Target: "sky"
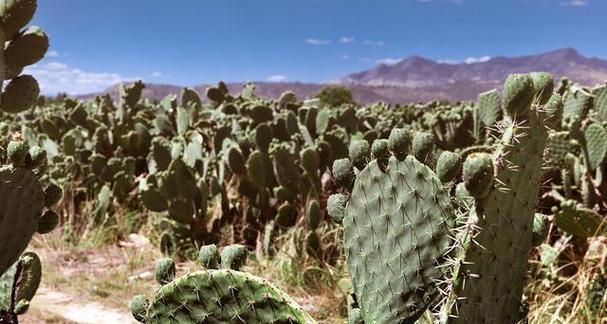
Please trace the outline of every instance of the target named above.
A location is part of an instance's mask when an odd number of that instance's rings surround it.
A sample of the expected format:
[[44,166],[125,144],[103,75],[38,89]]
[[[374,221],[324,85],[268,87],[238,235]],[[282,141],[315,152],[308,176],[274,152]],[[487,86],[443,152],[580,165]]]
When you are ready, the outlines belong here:
[[534,54],[565,47],[575,47],[585,56],[607,58],[607,0],[218,0],[38,0],[39,8],[32,24],[42,26],[51,38],[51,47],[45,58],[34,66],[27,68],[26,72],[37,77],[45,94],[64,92],[79,94],[101,91],[118,82],[142,79],[148,82],[187,86],[222,81],[294,81],[324,83],[339,79],[348,74],[368,69],[382,63],[393,64],[404,57],[417,55],[444,62],[473,62],[486,60],[495,56],[516,56]]

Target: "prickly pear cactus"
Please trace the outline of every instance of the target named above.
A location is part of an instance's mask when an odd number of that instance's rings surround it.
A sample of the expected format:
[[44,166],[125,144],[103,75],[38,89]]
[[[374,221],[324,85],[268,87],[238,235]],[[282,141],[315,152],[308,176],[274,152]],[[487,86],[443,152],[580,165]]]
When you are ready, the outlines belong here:
[[[527,75],[512,75],[506,81],[504,94],[507,116],[502,127],[503,135],[497,149],[489,161],[494,170],[484,170],[482,157],[470,156],[464,164],[464,179],[467,189],[476,199],[476,206],[469,220],[473,225],[461,243],[464,247],[463,257],[457,269],[451,294],[445,306],[451,309],[444,313],[445,321],[455,323],[517,323],[524,315],[519,312],[527,268],[527,262],[532,246],[535,203],[539,189],[543,154],[547,136],[547,131],[543,124],[543,113],[531,105],[535,93],[532,78]],[[485,176],[490,171],[495,171],[495,176]],[[476,159],[478,163],[469,163],[469,159]],[[466,181],[473,178],[479,181]]]
[[[131,302],[131,308],[134,318],[143,323],[277,323],[296,323],[306,324],[315,322],[301,307],[281,290],[262,278],[243,272],[231,269],[209,269],[191,272],[162,285],[151,301],[144,296],[136,296]],[[228,260],[222,260],[222,264],[228,264]],[[206,265],[217,265],[217,261]]]
[[[356,177],[350,199],[345,210],[345,216],[343,220],[346,257],[363,318],[366,323],[411,323],[420,317],[438,293],[437,282],[444,274],[438,265],[442,264],[451,244],[449,235],[455,220],[454,210],[451,206],[449,196],[436,174],[412,155],[406,156],[402,161],[393,156],[387,157],[387,164],[382,165],[383,153],[375,152],[380,159],[371,161]],[[330,199],[331,205],[337,199]],[[330,207],[333,211],[340,208]]]
[[41,265],[39,257],[35,253],[27,252],[22,255],[19,259],[4,275],[0,276],[0,323],[17,323],[17,316],[21,315],[27,311],[29,307],[29,303],[34,296],[39,286],[41,279]]
[[37,0],[1,0],[0,5],[0,42],[5,45],[0,51],[0,86],[6,80],[11,80],[5,88],[0,98],[0,110],[11,113],[16,113],[24,111],[30,108],[35,104],[40,92],[38,83],[32,76],[26,75],[18,76],[26,66],[31,65],[43,58],[49,46],[48,37],[40,27],[33,26],[21,31],[30,21],[33,17],[37,7]]
[[33,235],[39,228],[44,214],[53,219],[45,219],[43,223],[43,232],[48,232],[53,226],[48,225],[56,225],[58,216],[49,214],[43,213],[45,206],[50,207],[57,203],[61,196],[60,188],[54,186],[46,193],[38,179],[37,175],[33,172],[27,160],[31,160],[30,150],[19,134],[15,134],[7,149],[11,164],[0,167],[0,274],[4,273],[15,262],[27,247]]

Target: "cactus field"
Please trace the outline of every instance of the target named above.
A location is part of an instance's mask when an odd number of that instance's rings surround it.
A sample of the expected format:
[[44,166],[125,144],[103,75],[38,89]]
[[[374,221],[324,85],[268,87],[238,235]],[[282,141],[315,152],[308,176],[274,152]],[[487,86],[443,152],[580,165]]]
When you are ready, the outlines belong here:
[[[587,87],[543,72],[510,75],[498,89],[484,92],[473,102],[438,101],[413,104],[331,104],[321,98],[301,98],[293,91],[284,92],[277,100],[257,96],[253,82],[234,93],[222,81],[200,93],[189,87],[160,101],[143,97],[144,82],[123,83],[118,98],[108,94],[89,99],[41,96],[37,79],[21,72],[44,57],[50,40],[43,28],[29,25],[37,7],[36,0],[0,0],[0,37],[6,44],[0,55],[0,81],[4,83],[0,105],[0,323],[28,323],[28,311],[35,308],[38,286],[51,285],[60,291],[78,281],[48,267],[62,263],[34,253],[55,249],[74,251],[114,249],[138,267],[113,282],[118,295],[104,296],[138,322],[154,323],[607,323],[607,83]],[[122,245],[134,234],[147,240],[145,258]],[[109,265],[96,273],[112,271]],[[133,279],[140,288],[130,289]]]

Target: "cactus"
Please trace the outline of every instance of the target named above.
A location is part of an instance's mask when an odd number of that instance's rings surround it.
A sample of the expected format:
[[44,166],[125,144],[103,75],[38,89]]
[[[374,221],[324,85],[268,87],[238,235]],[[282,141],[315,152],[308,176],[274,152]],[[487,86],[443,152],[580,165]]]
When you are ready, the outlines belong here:
[[[454,211],[451,206],[448,194],[433,171],[410,155],[401,161],[392,155],[384,168],[380,166],[381,161],[373,160],[356,176],[351,197],[346,207],[343,221],[346,256],[364,321],[370,323],[412,322],[420,316],[430,304],[438,292],[436,281],[444,275],[436,265],[441,264],[450,247],[449,234],[455,220]],[[343,208],[343,196],[332,196],[329,200],[330,212],[334,218],[340,218]],[[381,159],[386,158],[387,142],[375,141],[375,155]],[[344,160],[334,167],[334,174],[339,165],[349,164]]]
[[531,106],[535,94],[531,77],[527,75],[513,75],[508,78],[504,87],[505,109],[508,115],[503,126],[504,133],[497,149],[491,157],[485,154],[469,156],[464,165],[464,180],[467,188],[476,199],[476,205],[472,215],[476,219],[475,226],[470,229],[465,240],[461,242],[463,249],[463,257],[457,268],[452,282],[453,288],[445,306],[444,316],[449,315],[448,322],[465,323],[489,322],[512,323],[519,321],[524,315],[519,312],[527,267],[527,262],[532,245],[535,200],[539,189],[543,155],[547,132],[543,124],[543,112],[535,106]]
[[[210,269],[194,271],[167,282],[163,282],[161,287],[150,302],[145,296],[139,295],[134,297],[130,304],[131,310],[135,319],[143,323],[188,322],[203,323],[296,323],[307,324],[316,323],[306,312],[281,290],[265,280],[250,274],[229,268],[221,269]],[[236,265],[224,258],[233,256],[225,250],[232,251],[232,247],[226,247],[222,253],[221,265],[226,266]]]
[[15,134],[8,146],[8,157],[11,165],[0,167],[0,208],[3,212],[0,216],[0,242],[3,242],[0,254],[0,274],[4,273],[19,257],[26,248],[33,235],[39,228],[43,232],[48,232],[53,229],[52,225],[57,223],[56,214],[43,213],[45,206],[51,207],[59,201],[62,195],[61,189],[55,186],[47,188],[46,193],[34,171],[28,168],[27,160],[31,159],[30,151],[20,134]]
[[29,304],[36,292],[40,284],[42,271],[39,257],[34,253],[28,252],[23,254],[15,264],[5,273],[0,278],[0,322],[5,323],[18,323],[17,316],[23,314],[28,310]]
[[589,170],[594,170],[598,167],[601,166],[605,158],[607,151],[607,132],[604,127],[596,123],[591,123],[586,129],[584,133],[587,158],[588,159],[587,164]]

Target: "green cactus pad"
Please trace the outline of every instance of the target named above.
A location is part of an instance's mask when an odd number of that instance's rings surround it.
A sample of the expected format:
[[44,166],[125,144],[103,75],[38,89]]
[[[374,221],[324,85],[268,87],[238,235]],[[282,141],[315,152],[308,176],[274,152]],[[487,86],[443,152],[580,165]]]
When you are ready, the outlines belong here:
[[23,168],[3,167],[0,171],[0,212],[0,255],[0,274],[4,273],[18,258],[26,248],[33,235],[37,230],[44,205],[44,196],[42,188],[35,175],[32,171]]
[[512,117],[523,117],[527,114],[535,96],[535,89],[533,79],[527,74],[512,74],[507,77],[504,86],[504,103],[505,111]]
[[8,69],[13,71],[21,69],[26,66],[34,64],[43,58],[49,46],[49,39],[45,32],[39,26],[32,26],[21,32],[12,39],[5,50],[5,63]]
[[536,247],[542,244],[546,239],[548,235],[549,227],[548,221],[546,215],[536,213],[534,217],[533,225],[533,229],[532,246]]
[[494,181],[494,167],[491,155],[484,153],[473,153],[465,160],[463,167],[463,179],[467,190],[474,198],[481,199],[487,196],[493,187]]
[[436,173],[440,180],[444,183],[448,182],[458,177],[462,172],[462,158],[460,154],[447,151],[443,151],[439,157],[437,161],[436,169]]
[[337,183],[349,189],[351,188],[355,180],[354,166],[350,160],[346,158],[340,159],[334,161],[332,169],[333,175]]
[[40,234],[47,234],[54,230],[57,226],[59,223],[60,219],[59,215],[55,212],[51,210],[48,210],[44,212],[44,213],[41,217],[37,228],[37,232]]
[[222,268],[227,269],[236,270],[240,270],[247,260],[248,252],[245,246],[241,245],[231,245],[223,248],[220,255],[221,263]]
[[438,292],[436,280],[442,277],[443,273],[437,265],[442,263],[451,243],[449,235],[454,219],[454,212],[450,204],[450,199],[442,184],[432,170],[410,155],[403,161],[398,161],[395,157],[391,157],[384,173],[375,159],[357,176],[343,223],[346,256],[356,294],[366,323],[413,323],[431,303]]
[[601,166],[605,158],[607,151],[607,132],[604,127],[597,123],[591,123],[586,129],[584,133],[585,137],[587,154],[588,154],[588,166],[587,164],[589,170],[594,170],[598,167]]
[[4,90],[0,104],[0,110],[9,113],[17,113],[22,112],[31,108],[35,105],[39,96],[40,90],[38,83],[35,78],[29,75],[22,75],[11,80]]
[[384,139],[378,139],[373,142],[371,150],[372,152],[372,156],[379,161],[381,161],[384,163],[388,160],[390,156],[390,152],[388,148],[388,140]]
[[597,89],[595,93],[595,98],[594,105],[599,117],[604,121],[607,120],[607,85],[604,85]]
[[586,117],[593,104],[593,98],[591,94],[584,90],[579,88],[573,88],[567,95],[564,100],[562,119],[562,127],[571,130],[578,130],[580,127],[582,122]]
[[26,312],[29,307],[29,303],[33,298],[41,282],[42,271],[40,259],[34,252],[25,252],[19,259],[10,269],[0,276],[0,322],[8,315],[15,317]]
[[11,39],[23,28],[28,24],[33,17],[37,7],[37,0],[5,0],[0,3],[0,14],[1,24],[3,28],[5,39]]
[[314,230],[318,228],[322,219],[322,215],[319,202],[316,200],[312,200],[308,205],[308,219],[307,217],[308,225],[309,229]]
[[145,313],[145,318],[139,321],[150,324],[159,323],[277,323],[310,324],[315,322],[307,313],[282,291],[266,281],[258,277],[238,271],[222,269],[218,270],[196,271],[183,276],[164,286],[156,293],[146,312],[141,311],[140,303],[132,311],[142,317]]
[[154,271],[155,277],[158,283],[162,285],[166,284],[170,282],[175,278],[176,270],[175,262],[169,258],[163,258],[156,261]]
[[486,126],[492,126],[502,117],[503,113],[501,106],[501,99],[498,90],[492,90],[480,94],[477,101],[476,112],[479,120]]
[[136,320],[140,322],[145,323],[147,318],[147,310],[149,306],[149,302],[147,298],[143,295],[135,295],[129,303],[129,307],[133,316]]
[[607,223],[605,223],[603,217],[594,211],[592,210],[577,206],[576,202],[572,200],[561,202],[561,207],[560,211],[556,213],[555,218],[557,227],[562,230],[572,235],[583,238],[598,236],[607,235]]
[[391,130],[389,138],[389,148],[392,153],[395,157],[401,161],[405,159],[411,148],[412,140],[412,135],[408,130],[400,128],[395,128]]
[[349,150],[349,157],[355,167],[359,169],[363,169],[366,165],[370,159],[370,147],[369,143],[365,140],[354,140],[350,142],[348,152]]
[[198,258],[197,260],[207,269],[219,269],[221,262],[221,258],[218,249],[216,245],[212,244],[213,245],[206,245],[202,247],[199,251]]
[[531,72],[530,77],[532,78],[537,100],[536,104],[542,105],[546,104],[549,100],[553,93],[554,89],[554,82],[551,74],[546,72]]
[[349,198],[347,196],[340,194],[333,194],[328,198],[327,203],[327,211],[333,222],[340,224],[342,223],[346,213],[346,206]]
[[434,136],[429,133],[419,132],[414,135],[412,146],[412,151],[414,156],[420,161],[426,161],[432,153],[435,147],[435,143]]
[[570,133],[566,131],[563,132],[551,132],[548,138],[544,154],[544,165],[549,168],[556,169],[560,169],[565,167],[568,153],[576,155],[579,153],[579,144],[570,138]]

